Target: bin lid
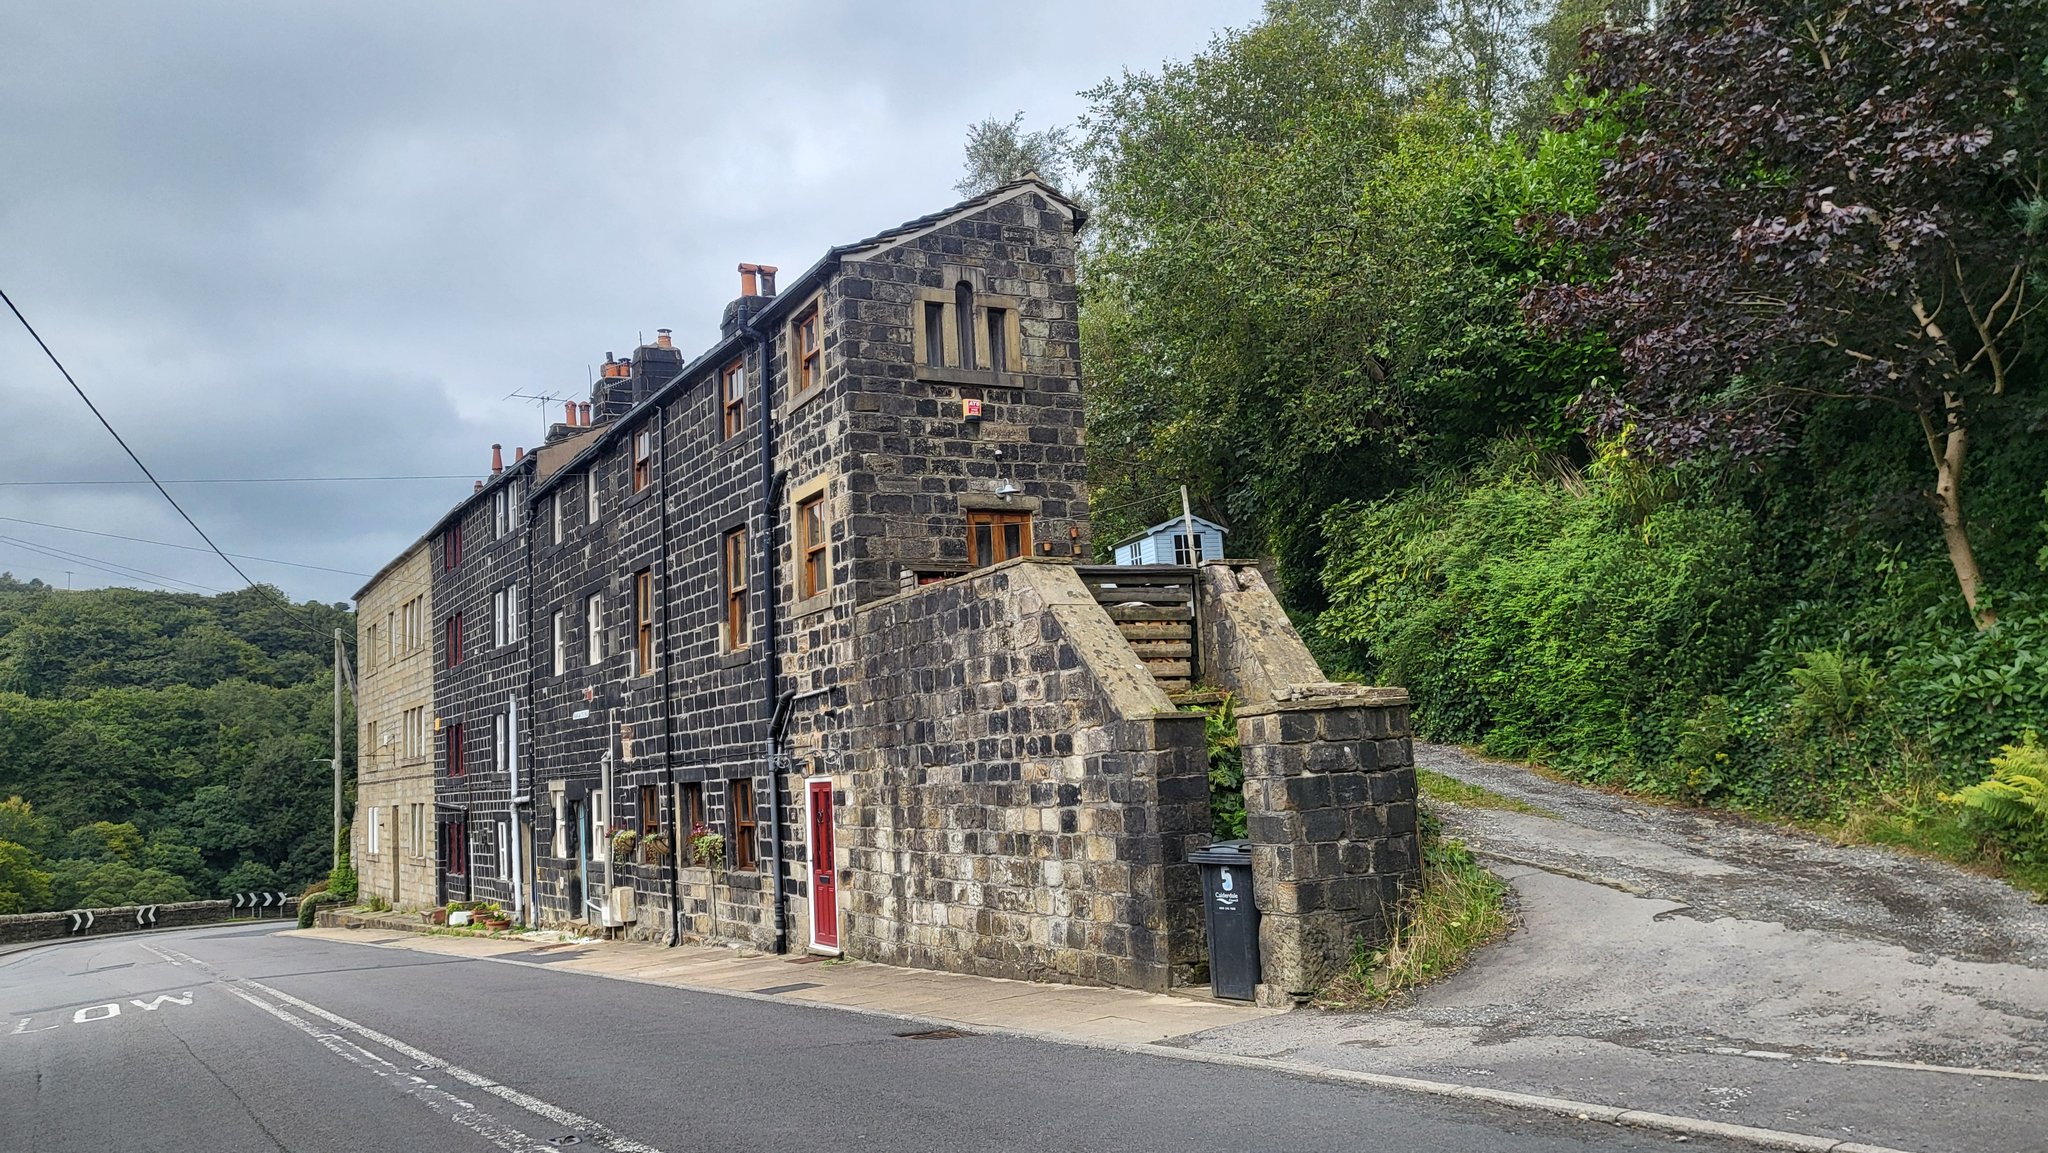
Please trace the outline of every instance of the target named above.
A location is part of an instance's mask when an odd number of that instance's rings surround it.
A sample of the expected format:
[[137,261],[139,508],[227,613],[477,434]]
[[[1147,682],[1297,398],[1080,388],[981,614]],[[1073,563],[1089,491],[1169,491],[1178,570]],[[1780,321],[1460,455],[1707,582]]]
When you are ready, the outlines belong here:
[[1248,865],[1251,857],[1251,843],[1247,838],[1213,843],[1189,854],[1188,861],[1195,864]]

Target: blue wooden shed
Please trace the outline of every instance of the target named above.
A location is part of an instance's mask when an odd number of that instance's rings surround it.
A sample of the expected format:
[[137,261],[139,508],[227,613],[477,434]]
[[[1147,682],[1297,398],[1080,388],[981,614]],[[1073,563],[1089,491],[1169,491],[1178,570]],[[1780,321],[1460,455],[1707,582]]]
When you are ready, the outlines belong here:
[[1175,517],[1119,542],[1114,549],[1115,563],[1119,565],[1188,564],[1204,560],[1220,559],[1225,556],[1224,539],[1229,529],[1200,517],[1192,517],[1196,540],[1191,558],[1183,518]]

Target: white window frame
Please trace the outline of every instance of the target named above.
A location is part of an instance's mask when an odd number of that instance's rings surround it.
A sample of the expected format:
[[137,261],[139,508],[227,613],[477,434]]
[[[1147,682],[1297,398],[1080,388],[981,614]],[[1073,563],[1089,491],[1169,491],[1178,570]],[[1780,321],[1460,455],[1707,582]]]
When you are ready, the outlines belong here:
[[565,609],[556,609],[552,616],[553,666],[553,675],[560,676],[565,674],[567,666],[567,649],[568,641]]
[[587,496],[586,519],[588,525],[598,524],[600,517],[600,509],[598,487],[599,466],[594,462],[585,475],[586,492]]
[[510,873],[509,854],[510,842],[507,822],[500,821],[496,823],[497,841],[497,874],[502,879],[509,879]]
[[507,595],[506,590],[501,589],[494,592],[492,609],[494,646],[501,647],[507,644],[509,640],[506,599]]
[[512,739],[509,713],[501,711],[493,714],[493,763],[495,771],[502,774],[509,768],[510,743]]
[[379,811],[373,808],[366,813],[368,818],[366,834],[367,854],[373,856],[381,854],[379,832]]
[[558,488],[550,500],[551,512],[551,543],[558,545],[562,543],[563,537],[563,492]]
[[593,667],[601,664],[604,658],[601,594],[594,593],[585,597],[586,664]]

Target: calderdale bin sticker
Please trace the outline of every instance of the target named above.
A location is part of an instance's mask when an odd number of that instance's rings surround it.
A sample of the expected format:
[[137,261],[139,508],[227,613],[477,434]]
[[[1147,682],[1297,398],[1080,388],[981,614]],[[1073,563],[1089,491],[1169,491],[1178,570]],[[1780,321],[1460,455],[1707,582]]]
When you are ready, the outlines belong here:
[[1234,869],[1226,865],[1220,869],[1220,884],[1215,896],[1215,903],[1219,909],[1235,910],[1242,895],[1235,889]]

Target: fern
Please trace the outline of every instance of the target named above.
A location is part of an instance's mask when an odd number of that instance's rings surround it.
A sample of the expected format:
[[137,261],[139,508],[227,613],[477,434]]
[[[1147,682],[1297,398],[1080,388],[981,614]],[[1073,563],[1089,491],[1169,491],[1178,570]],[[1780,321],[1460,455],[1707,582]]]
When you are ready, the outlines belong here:
[[2000,756],[1990,759],[1994,774],[1982,782],[1962,788],[1948,799],[1999,823],[2037,834],[2048,834],[2048,747],[2043,747],[2035,733],[2029,731],[2018,746],[2005,746]]
[[1865,657],[1829,650],[1800,653],[1804,666],[1789,670],[1788,674],[1798,688],[1791,705],[1792,718],[1803,726],[1821,725],[1838,738],[1851,737],[1856,723],[1865,711],[1877,685],[1878,674]]

